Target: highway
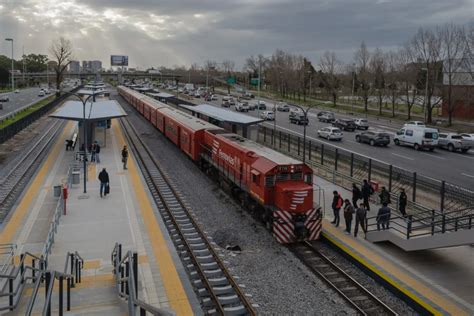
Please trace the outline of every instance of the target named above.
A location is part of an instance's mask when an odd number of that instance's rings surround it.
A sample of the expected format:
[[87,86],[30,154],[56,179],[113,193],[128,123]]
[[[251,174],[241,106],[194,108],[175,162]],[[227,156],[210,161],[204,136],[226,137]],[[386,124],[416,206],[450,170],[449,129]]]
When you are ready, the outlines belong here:
[[43,97],[39,97],[38,94],[41,88],[35,87],[31,88],[21,89],[19,93],[7,92],[9,93],[2,93],[1,95],[7,94],[10,100],[7,102],[2,102],[3,106],[3,110],[0,110],[0,118],[24,106],[41,100],[51,95],[51,93]]
[[[373,147],[367,144],[360,144],[354,139],[357,132],[350,132],[344,131],[343,141],[328,141],[317,136],[317,130],[324,126],[328,126],[331,124],[319,122],[317,118],[317,113],[323,109],[314,108],[308,113],[309,123],[306,130],[308,139],[337,147],[393,165],[412,172],[416,172],[435,179],[442,180],[467,188],[474,188],[474,151],[472,150],[465,154],[447,151],[442,149],[437,149],[433,152],[425,151],[415,151],[412,147],[395,146],[392,141],[388,147]],[[288,117],[288,112],[280,112],[276,111],[276,123],[277,129],[303,137],[303,126],[290,124]],[[369,122],[370,128],[387,132],[393,136],[397,130],[401,127],[400,123],[368,118]],[[198,104],[207,103],[220,107],[222,95],[218,95],[218,101],[207,102],[202,99],[193,99],[193,102]],[[267,103],[267,110],[273,110],[274,101],[261,98]],[[336,114],[336,118],[355,118],[355,116],[346,114]],[[248,115],[254,116],[258,116],[258,110],[248,112]],[[264,125],[273,129],[273,122],[265,122]],[[253,99],[249,103],[254,103],[257,101]],[[230,110],[235,110],[232,106]]]

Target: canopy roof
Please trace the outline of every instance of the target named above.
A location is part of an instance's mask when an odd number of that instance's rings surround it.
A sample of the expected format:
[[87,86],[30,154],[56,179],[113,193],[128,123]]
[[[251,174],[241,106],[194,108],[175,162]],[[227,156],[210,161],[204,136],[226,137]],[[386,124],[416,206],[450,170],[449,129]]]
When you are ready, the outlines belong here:
[[[123,117],[128,115],[126,113],[116,100],[103,100],[95,102],[87,102],[85,106],[85,116],[86,120],[91,121],[99,121],[109,119]],[[67,101],[63,106],[50,115],[50,117],[62,119],[81,121],[84,119],[83,103],[79,101]]]
[[188,110],[192,112],[198,113],[212,118],[222,122],[227,122],[235,124],[246,125],[250,125],[265,121],[264,120],[236,112],[226,109],[207,104],[202,104],[194,106],[190,105],[179,104],[179,106]]

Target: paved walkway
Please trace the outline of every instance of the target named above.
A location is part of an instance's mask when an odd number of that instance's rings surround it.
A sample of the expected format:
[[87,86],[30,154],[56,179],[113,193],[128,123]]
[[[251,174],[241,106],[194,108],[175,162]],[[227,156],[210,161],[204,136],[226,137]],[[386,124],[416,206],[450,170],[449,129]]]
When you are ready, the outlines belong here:
[[[314,182],[324,190],[324,194],[318,192],[315,186],[315,202],[325,205],[325,213],[323,227],[324,235],[346,249],[350,254],[359,259],[393,280],[396,285],[410,290],[424,300],[436,307],[440,311],[449,311],[453,314],[460,315],[474,314],[474,262],[474,246],[465,246],[410,252],[406,252],[389,243],[380,243],[374,244],[364,239],[364,233],[359,230],[358,237],[352,235],[345,234],[345,223],[341,209],[341,222],[338,228],[331,224],[333,217],[331,205],[334,190],[338,191],[342,197],[351,200],[352,192],[336,185],[324,179],[314,176]],[[380,206],[371,203],[371,210],[367,216],[375,216]],[[352,226],[356,223],[353,219]]]

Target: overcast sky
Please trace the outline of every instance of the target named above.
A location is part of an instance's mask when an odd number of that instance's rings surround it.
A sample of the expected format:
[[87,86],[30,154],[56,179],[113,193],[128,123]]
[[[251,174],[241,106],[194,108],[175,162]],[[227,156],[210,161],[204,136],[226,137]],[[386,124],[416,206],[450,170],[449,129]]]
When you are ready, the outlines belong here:
[[240,70],[247,56],[261,54],[269,56],[278,48],[302,54],[317,64],[323,51],[332,49],[344,61],[349,62],[363,39],[369,48],[380,47],[384,49],[393,48],[409,39],[420,26],[431,27],[449,22],[464,24],[474,19],[474,0],[219,0],[0,0],[0,54],[11,55],[10,43],[3,41],[4,37],[13,37],[15,41],[15,58],[20,58],[23,46],[25,53],[47,53],[51,39],[62,36],[73,42],[75,60],[99,59],[107,69],[110,65],[110,54],[128,54],[130,67],[189,65],[193,62],[200,64],[209,59],[219,61],[232,58]]

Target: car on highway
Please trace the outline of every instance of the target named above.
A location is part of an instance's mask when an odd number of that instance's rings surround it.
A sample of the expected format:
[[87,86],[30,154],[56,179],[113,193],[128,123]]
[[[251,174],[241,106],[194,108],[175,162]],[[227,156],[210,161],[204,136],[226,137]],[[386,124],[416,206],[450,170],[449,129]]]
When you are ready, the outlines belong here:
[[367,143],[371,145],[372,146],[387,146],[390,142],[390,135],[387,133],[376,131],[366,131],[358,133],[355,137],[356,141],[360,143]]
[[271,121],[275,120],[274,112],[272,111],[263,111],[262,113],[261,111],[260,117],[265,120],[269,120]]
[[339,128],[330,126],[328,127],[324,127],[322,128],[317,131],[318,137],[326,138],[328,140],[342,140],[343,136],[343,134],[341,130]]
[[250,98],[254,98],[254,95],[251,93],[247,91],[247,92],[244,93],[244,96]]
[[45,94],[44,90],[40,90],[42,91],[39,91],[38,96],[40,97],[44,97],[45,95]]
[[318,115],[318,120],[321,122],[325,122],[330,123],[334,121],[335,120],[335,116],[334,113],[330,112],[324,112],[321,114],[321,111]]
[[290,106],[286,103],[282,102],[279,102],[277,105],[277,111],[285,112],[289,112],[290,110]]
[[200,98],[201,96],[200,92],[198,91],[197,90],[194,94],[195,99],[196,98]]
[[0,95],[0,102],[8,102],[9,100],[9,95],[7,94],[2,94],[4,95]]
[[474,147],[474,140],[470,140],[463,137],[462,135],[454,133],[439,133],[438,146],[441,148],[447,149],[452,152],[455,151],[460,151],[465,153],[469,150]]
[[473,140],[474,142],[474,133],[462,133],[461,136],[466,139],[471,140]]
[[266,105],[265,101],[260,100],[258,101],[257,102],[257,106],[259,110],[266,110]]
[[340,128],[341,130],[348,131],[355,131],[356,127],[356,125],[354,121],[349,119],[337,119],[332,122],[332,126]]
[[217,95],[213,94],[212,94],[210,98],[211,98],[212,101],[217,101],[218,99]]
[[357,119],[355,119],[354,122],[357,128],[357,129],[364,130],[368,130],[369,126],[368,121],[367,119],[359,118]]
[[243,101],[241,102],[237,102],[235,106],[235,110],[239,112],[248,112],[249,110],[249,105],[247,101]]
[[221,106],[224,107],[230,108],[228,107],[230,107],[230,103],[229,100],[222,100]]
[[423,127],[423,126],[413,126],[405,127],[403,128],[396,133],[393,140],[396,145],[407,145],[412,147],[417,150],[428,149],[432,152],[438,145],[438,130],[436,129]]
[[19,88],[18,90],[17,88],[14,92],[15,94],[16,92],[16,94],[20,92]]
[[301,125],[308,125],[309,121],[308,120],[306,116],[305,118],[304,112],[299,109],[295,108],[297,109],[291,109],[289,112],[289,117],[290,123]]
[[406,123],[405,123],[403,127],[407,127],[418,126],[424,127],[426,126],[424,122],[420,121],[410,121]]

